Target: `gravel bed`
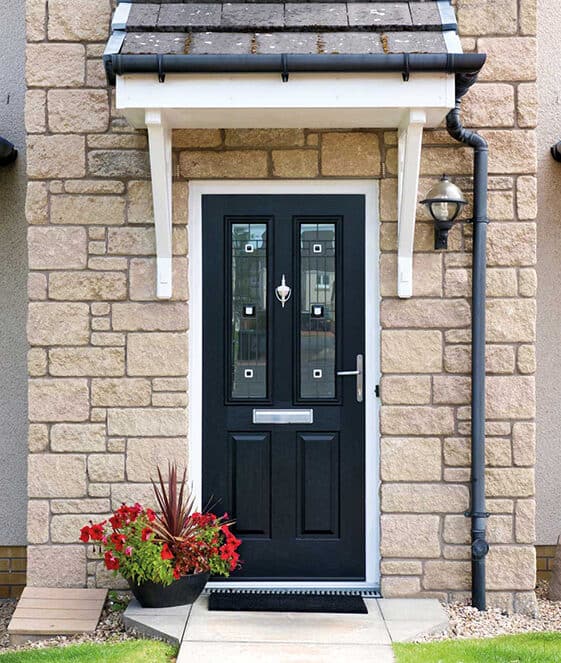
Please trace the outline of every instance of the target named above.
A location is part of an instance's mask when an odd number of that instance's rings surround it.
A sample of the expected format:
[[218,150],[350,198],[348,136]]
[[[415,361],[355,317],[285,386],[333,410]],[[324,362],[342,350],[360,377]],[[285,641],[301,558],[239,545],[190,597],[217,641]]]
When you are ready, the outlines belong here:
[[537,618],[517,614],[509,615],[496,608],[481,612],[463,602],[455,603],[444,606],[449,616],[449,625],[445,632],[426,635],[417,640],[422,642],[449,639],[484,638],[510,634],[534,632],[561,631],[561,602],[554,602],[547,599],[547,593],[548,587],[546,582],[540,581],[536,590],[539,614]]
[[11,647],[7,630],[12,615],[18,602],[14,600],[0,600],[0,653],[25,649],[33,649],[89,642],[99,643],[108,641],[119,642],[137,638],[141,636],[131,631],[125,631],[122,616],[124,610],[130,598],[127,594],[123,594],[116,592],[111,592],[106,601],[98,626],[94,632],[80,634],[73,636],[60,636],[39,641],[30,642],[16,647]]

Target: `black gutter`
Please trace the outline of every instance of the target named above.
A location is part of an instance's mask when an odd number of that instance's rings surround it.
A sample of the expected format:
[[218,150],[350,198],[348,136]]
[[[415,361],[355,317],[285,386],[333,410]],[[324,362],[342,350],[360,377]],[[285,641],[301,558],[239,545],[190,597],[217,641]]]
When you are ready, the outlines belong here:
[[486,577],[485,560],[489,547],[486,537],[486,520],[489,515],[486,511],[485,494],[485,331],[486,297],[486,257],[488,184],[488,144],[482,136],[463,127],[460,117],[461,100],[476,79],[478,74],[459,74],[456,78],[456,107],[448,113],[446,121],[448,133],[456,140],[474,149],[474,170],[473,174],[474,188],[473,213],[472,284],[472,318],[471,322],[472,342],[471,401],[471,495],[470,511],[464,514],[471,519],[472,599],[473,606],[480,610],[486,610]]
[[166,74],[181,73],[280,73],[285,82],[291,72],[376,72],[401,73],[405,81],[409,79],[409,74],[427,72],[470,73],[479,71],[485,62],[485,54],[443,54],[318,54],[302,55],[294,54],[232,55],[228,54],[212,55],[151,55],[111,54],[103,57],[109,82],[114,84],[116,75],[147,73],[157,74],[163,83]]
[[14,162],[17,158],[18,152],[14,145],[10,142],[4,138],[0,137],[0,166],[5,166],[10,164]]

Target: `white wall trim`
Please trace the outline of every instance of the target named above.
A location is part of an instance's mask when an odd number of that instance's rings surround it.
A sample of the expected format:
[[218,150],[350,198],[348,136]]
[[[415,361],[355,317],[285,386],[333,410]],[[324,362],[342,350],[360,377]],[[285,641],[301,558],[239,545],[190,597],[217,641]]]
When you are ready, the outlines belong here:
[[[266,583],[228,582],[228,587],[318,587],[378,587],[380,558],[379,459],[379,401],[374,392],[380,378],[379,267],[379,187],[377,180],[306,180],[258,181],[247,180],[243,181],[195,181],[189,182],[189,333],[189,376],[188,380],[189,400],[189,477],[199,504],[202,491],[202,259],[202,195],[238,195],[340,194],[365,195],[365,347],[365,487],[366,581],[362,583],[334,582],[330,583],[320,582],[298,583],[270,582]],[[217,582],[210,585],[217,588],[225,583]]]

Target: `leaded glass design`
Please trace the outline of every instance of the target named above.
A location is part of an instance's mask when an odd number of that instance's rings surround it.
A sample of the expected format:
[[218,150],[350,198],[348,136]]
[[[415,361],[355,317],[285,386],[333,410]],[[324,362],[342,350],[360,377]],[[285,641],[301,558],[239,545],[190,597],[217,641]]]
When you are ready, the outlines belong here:
[[231,227],[231,300],[232,321],[231,334],[231,399],[261,399],[267,397],[267,226],[263,223],[234,223]]
[[335,397],[336,325],[336,230],[335,223],[302,223],[300,227],[300,310],[300,399],[330,399]]

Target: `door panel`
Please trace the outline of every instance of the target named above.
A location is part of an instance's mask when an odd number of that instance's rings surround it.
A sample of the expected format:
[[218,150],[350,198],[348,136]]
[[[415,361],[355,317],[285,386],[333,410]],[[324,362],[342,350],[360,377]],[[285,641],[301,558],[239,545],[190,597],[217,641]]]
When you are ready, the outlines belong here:
[[[355,369],[357,355],[364,354],[364,197],[348,195],[261,196],[203,196],[203,499],[215,504],[216,512],[226,511],[237,520],[236,530],[243,541],[240,551],[245,565],[233,575],[232,580],[363,580],[365,572],[364,547],[364,403],[357,399],[356,376],[337,376],[338,371]],[[253,424],[253,409],[287,410],[313,409],[313,423]],[[284,280],[292,295],[283,305],[274,291]]]

